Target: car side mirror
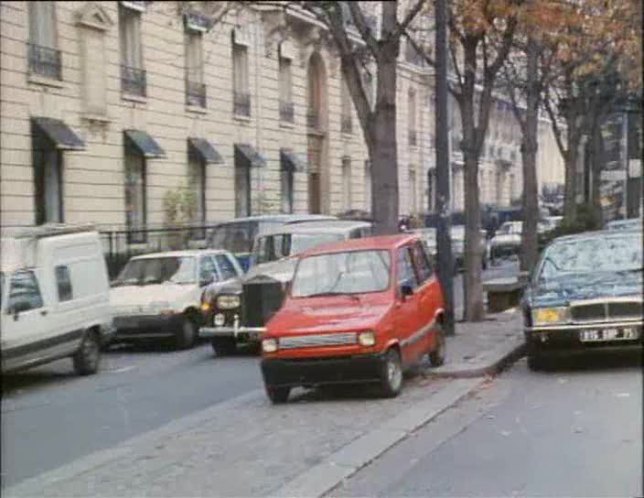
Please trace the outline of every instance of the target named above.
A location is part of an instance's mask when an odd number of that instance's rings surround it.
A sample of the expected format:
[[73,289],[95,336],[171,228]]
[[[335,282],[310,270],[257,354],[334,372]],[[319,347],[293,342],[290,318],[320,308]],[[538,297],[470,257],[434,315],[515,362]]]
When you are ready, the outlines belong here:
[[204,287],[209,285],[214,282],[214,275],[210,274],[210,275],[201,278],[200,281],[200,287]]
[[409,296],[413,295],[413,289],[410,285],[406,284],[402,284],[400,288],[402,299],[404,300]]
[[13,304],[7,309],[7,313],[13,316],[14,321],[18,320],[20,313],[21,313],[30,309],[30,306],[28,302],[20,301]]

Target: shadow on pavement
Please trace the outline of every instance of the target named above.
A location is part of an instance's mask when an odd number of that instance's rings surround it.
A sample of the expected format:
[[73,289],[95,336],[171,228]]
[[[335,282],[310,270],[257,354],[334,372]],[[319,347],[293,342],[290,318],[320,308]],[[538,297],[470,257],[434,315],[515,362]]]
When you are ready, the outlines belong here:
[[627,351],[615,353],[589,352],[582,355],[578,355],[553,359],[549,359],[547,367],[543,373],[561,372],[606,371],[628,368],[641,368],[644,364],[644,359],[641,351]]
[[6,373],[2,375],[2,389],[1,394],[3,398],[8,395],[17,393],[24,389],[29,389],[33,388],[59,384],[64,381],[80,378],[73,370],[70,362],[68,366],[69,371],[31,370],[22,372]]

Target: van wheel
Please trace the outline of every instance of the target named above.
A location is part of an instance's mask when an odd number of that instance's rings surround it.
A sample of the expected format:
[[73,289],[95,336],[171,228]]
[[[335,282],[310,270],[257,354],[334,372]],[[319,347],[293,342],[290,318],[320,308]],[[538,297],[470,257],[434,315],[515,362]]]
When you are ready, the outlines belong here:
[[437,324],[435,329],[436,339],[436,344],[434,350],[431,351],[428,356],[432,367],[438,367],[444,364],[445,360],[446,348],[446,344],[444,331],[441,325]]
[[93,331],[88,331],[85,336],[78,350],[73,357],[73,366],[77,374],[82,375],[87,375],[94,374],[98,371],[100,360],[100,346],[97,334]]
[[384,397],[391,398],[396,397],[402,389],[403,375],[401,360],[399,352],[395,349],[392,348],[387,351],[382,367],[380,376],[381,386],[381,392]]
[[231,355],[235,353],[237,348],[236,345],[235,340],[232,338],[223,337],[223,338],[212,339],[211,343],[213,350],[217,356],[227,356]]
[[187,349],[193,347],[196,341],[197,335],[196,325],[194,321],[189,317],[185,317],[182,322],[181,329],[177,332],[176,339],[176,345],[178,349]]
[[265,386],[266,393],[270,400],[274,404],[282,404],[287,402],[290,392],[290,387],[281,387]]

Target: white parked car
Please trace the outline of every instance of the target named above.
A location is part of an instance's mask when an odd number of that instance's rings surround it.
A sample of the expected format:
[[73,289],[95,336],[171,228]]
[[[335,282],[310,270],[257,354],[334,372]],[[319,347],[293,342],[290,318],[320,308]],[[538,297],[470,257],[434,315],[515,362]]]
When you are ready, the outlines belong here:
[[172,338],[178,348],[188,348],[193,346],[197,338],[198,327],[202,324],[202,315],[200,311],[202,293],[205,289],[228,284],[242,276],[243,272],[235,257],[226,250],[186,250],[143,255],[131,258],[113,283],[110,294],[116,330],[114,341],[125,341],[154,338]]
[[95,373],[99,367],[101,345],[107,342],[113,331],[111,310],[109,300],[109,282],[105,259],[98,232],[89,226],[44,225],[20,231],[2,239],[1,250],[0,297],[1,319],[1,352],[3,372],[25,369],[65,357],[71,357],[76,372],[83,375]]
[[491,259],[493,260],[499,257],[518,254],[521,246],[522,238],[522,229],[523,223],[520,221],[509,221],[502,224],[500,228],[496,232],[495,236],[490,241],[490,251]]

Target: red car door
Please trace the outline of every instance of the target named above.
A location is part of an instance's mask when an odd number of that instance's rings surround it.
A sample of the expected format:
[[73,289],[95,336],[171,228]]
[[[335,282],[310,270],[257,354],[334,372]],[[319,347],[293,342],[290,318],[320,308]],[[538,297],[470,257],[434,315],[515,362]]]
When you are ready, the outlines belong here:
[[419,342],[419,346],[415,353],[420,357],[433,348],[434,340],[432,331],[433,329],[433,322],[437,311],[442,305],[442,296],[439,283],[432,271],[428,254],[420,241],[412,245],[412,252],[413,260],[419,280],[419,307],[418,311],[422,321],[423,337]]
[[[395,332],[401,345],[402,361],[407,364],[415,361],[418,338],[416,337],[418,330],[422,327],[419,308],[418,279],[414,267],[410,245],[405,247],[398,249],[396,257],[397,281],[396,328]],[[403,295],[402,287],[407,287],[411,289],[411,295]]]

